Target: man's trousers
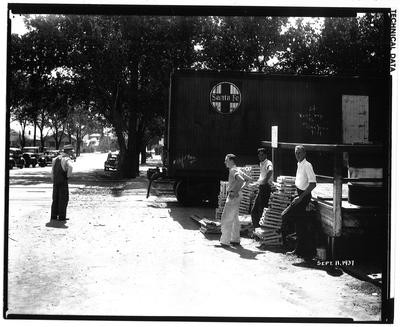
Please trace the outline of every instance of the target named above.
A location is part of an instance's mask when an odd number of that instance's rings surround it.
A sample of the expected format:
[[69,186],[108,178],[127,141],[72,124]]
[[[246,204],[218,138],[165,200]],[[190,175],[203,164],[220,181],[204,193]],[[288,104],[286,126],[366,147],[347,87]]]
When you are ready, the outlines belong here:
[[59,220],[60,219],[65,219],[66,217],[66,211],[69,199],[69,194],[68,183],[64,182],[62,183],[53,184],[52,206],[51,207],[51,219],[56,219],[58,215]]
[[239,196],[234,198],[230,198],[228,196],[225,204],[221,218],[221,230],[222,234],[220,239],[220,243],[228,245],[231,242],[240,242],[240,224],[238,216],[239,216],[239,206],[241,197]]
[[260,227],[259,223],[263,213],[264,208],[268,207],[268,202],[270,197],[271,189],[270,185],[266,184],[267,185],[260,185],[259,187],[259,191],[254,202],[254,204],[251,213],[253,227],[256,228]]

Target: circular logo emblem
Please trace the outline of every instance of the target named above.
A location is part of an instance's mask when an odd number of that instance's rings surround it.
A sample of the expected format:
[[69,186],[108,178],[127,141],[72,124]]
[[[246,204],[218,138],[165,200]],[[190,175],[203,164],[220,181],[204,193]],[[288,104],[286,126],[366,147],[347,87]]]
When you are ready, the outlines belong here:
[[224,114],[230,114],[234,112],[239,108],[241,101],[241,93],[239,89],[235,84],[228,82],[222,82],[217,84],[211,89],[210,96],[210,103],[213,108],[218,112]]

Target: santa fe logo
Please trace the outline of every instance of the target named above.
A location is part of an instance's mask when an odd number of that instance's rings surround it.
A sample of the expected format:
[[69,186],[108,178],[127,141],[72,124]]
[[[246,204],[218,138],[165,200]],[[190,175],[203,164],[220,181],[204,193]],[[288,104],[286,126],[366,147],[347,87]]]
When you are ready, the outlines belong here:
[[215,110],[220,113],[224,114],[228,114],[232,113],[238,109],[240,105],[241,101],[241,94],[239,88],[235,84],[228,82],[222,82],[215,85],[212,89],[210,93],[210,103]]

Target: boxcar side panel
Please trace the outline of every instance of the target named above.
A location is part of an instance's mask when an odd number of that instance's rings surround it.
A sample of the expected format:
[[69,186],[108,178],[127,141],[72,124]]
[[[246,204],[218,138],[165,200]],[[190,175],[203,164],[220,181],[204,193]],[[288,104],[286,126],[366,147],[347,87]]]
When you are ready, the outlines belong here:
[[[278,76],[258,74],[203,72],[189,72],[176,72],[173,77],[169,118],[169,165],[174,174],[186,174],[221,177],[227,174],[223,163],[225,154],[234,153],[239,156],[239,165],[257,163],[256,150],[262,140],[270,140],[271,125],[279,125],[279,141],[286,142],[323,143],[342,143],[342,95],[367,95],[369,100],[370,118],[370,141],[383,142],[387,135],[376,131],[387,125],[385,115],[389,112],[387,96],[386,84],[380,80],[369,79],[302,76]],[[210,89],[219,82],[229,82],[237,85],[241,93],[241,105],[233,114],[219,114],[210,104]],[[314,162],[319,174],[330,174],[332,158],[325,153],[310,153],[310,161]],[[279,173],[294,173],[296,164],[293,153],[282,152],[278,157]]]

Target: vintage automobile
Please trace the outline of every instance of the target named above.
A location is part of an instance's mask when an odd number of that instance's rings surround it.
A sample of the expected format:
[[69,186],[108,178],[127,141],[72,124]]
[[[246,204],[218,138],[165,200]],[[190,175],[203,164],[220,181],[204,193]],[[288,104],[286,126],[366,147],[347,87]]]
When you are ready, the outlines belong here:
[[58,150],[47,150],[46,152],[45,150],[44,156],[45,154],[46,163],[51,165],[52,164],[52,160],[57,156],[59,155],[60,151]]
[[[37,146],[33,146],[31,147],[24,147],[23,149],[24,155],[29,153],[29,156],[24,156],[25,160],[30,162],[31,164],[30,165],[27,161],[26,163],[26,167],[28,167],[32,164],[34,168],[38,163],[40,167],[44,167],[48,164],[47,163],[44,153],[45,148]],[[32,158],[36,158],[36,162],[34,165],[35,160]]]
[[73,149],[70,153],[69,157],[75,162],[76,160],[76,154],[74,150]]
[[23,157],[25,161],[25,167],[28,168],[31,166],[34,168],[37,165],[38,161],[34,153],[26,152],[24,152],[23,155]]
[[22,151],[18,148],[10,148],[9,151],[9,169],[13,169],[14,167],[23,168],[25,164],[25,160],[24,160]]
[[120,156],[119,153],[109,153],[107,159],[104,164],[104,170],[107,171],[111,169],[116,170],[118,169],[119,157]]

